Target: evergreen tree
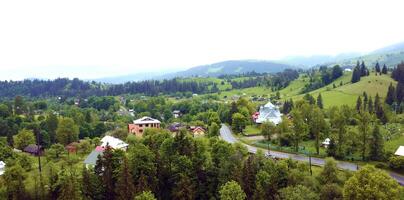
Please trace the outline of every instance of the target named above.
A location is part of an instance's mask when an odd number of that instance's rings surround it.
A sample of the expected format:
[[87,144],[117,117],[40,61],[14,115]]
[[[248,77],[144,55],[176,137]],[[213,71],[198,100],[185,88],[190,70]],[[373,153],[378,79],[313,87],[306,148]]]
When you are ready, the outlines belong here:
[[375,66],[375,68],[376,74],[381,72],[380,66],[378,62],[377,62]]
[[77,179],[77,175],[72,171],[70,171],[67,175],[65,170],[62,170],[62,175],[60,179],[60,193],[58,197],[58,200],[79,200],[82,198],[81,197],[78,180]]
[[99,187],[103,185],[102,181],[102,177],[101,177],[97,175],[92,171],[85,168],[87,167],[83,167],[82,176],[82,188],[81,186],[82,195],[86,198],[84,199],[100,200],[104,199],[104,187]]
[[353,70],[351,81],[353,83],[359,82],[361,78],[361,72],[359,66],[356,66]]
[[358,120],[359,123],[358,126],[359,131],[361,140],[361,150],[362,160],[365,160],[367,155],[368,150],[367,146],[369,145],[369,125],[371,121],[371,117],[369,113],[368,112],[364,112],[359,115]]
[[396,95],[395,88],[392,84],[391,82],[390,85],[389,84],[387,95],[385,100],[386,104],[390,105],[394,104],[392,103],[395,102]]
[[104,195],[106,199],[114,199],[115,197],[115,184],[113,162],[113,151],[112,149],[108,144],[103,153],[102,160],[102,172],[103,184],[105,187],[105,195]]
[[315,105],[316,103],[316,101],[314,97],[308,93],[306,93],[303,98],[305,100],[311,105]]
[[323,107],[323,102],[322,97],[320,92],[317,98],[317,106],[321,109],[323,109],[324,105]]
[[115,192],[117,196],[116,200],[117,199],[120,200],[133,199],[134,195],[134,187],[133,182],[132,175],[130,172],[128,161],[125,155],[124,157],[122,167],[121,167],[117,183],[116,184]]
[[368,101],[368,105],[367,108],[369,112],[369,113],[373,113],[374,111],[374,107],[372,97],[370,96]]
[[364,111],[367,110],[368,100],[368,96],[366,92],[364,90],[363,95],[363,109]]
[[364,62],[363,60],[360,66],[360,74],[361,76],[365,76],[369,75],[368,69],[366,67]]
[[256,176],[258,168],[258,163],[256,163],[255,155],[250,155],[244,163],[242,173],[242,187],[247,196],[247,199],[252,199],[255,189]]
[[359,114],[361,112],[362,108],[362,101],[360,96],[358,96],[356,104],[356,110]]
[[372,137],[370,141],[370,151],[369,156],[371,160],[377,160],[375,161],[382,160],[383,160],[384,153],[383,149],[384,150],[383,138],[380,132],[379,126],[376,124],[372,132]]
[[383,73],[381,74],[387,74],[388,70],[385,64],[384,64],[381,72]]

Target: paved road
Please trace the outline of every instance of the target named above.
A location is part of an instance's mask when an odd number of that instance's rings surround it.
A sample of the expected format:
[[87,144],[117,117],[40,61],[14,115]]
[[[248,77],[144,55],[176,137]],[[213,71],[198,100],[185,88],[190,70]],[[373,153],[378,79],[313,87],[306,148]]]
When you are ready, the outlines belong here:
[[[283,158],[281,159],[291,158],[298,161],[309,162],[309,157],[302,155],[288,153],[276,151],[271,150],[271,151],[266,150],[262,149],[265,153],[265,155],[270,156],[276,158]],[[224,140],[230,143],[234,143],[239,142],[238,139],[233,136],[232,132],[228,126],[224,124],[222,124],[222,126],[220,130],[220,137]],[[355,171],[359,168],[356,164],[348,162],[339,161],[337,165],[340,169]],[[389,172],[390,176],[397,180],[401,185],[404,185],[404,176],[393,172]],[[313,158],[312,156],[311,161],[313,165],[324,166],[325,162],[325,160],[321,158]],[[247,148],[250,153],[256,153],[258,149],[258,148],[250,145],[244,144]]]

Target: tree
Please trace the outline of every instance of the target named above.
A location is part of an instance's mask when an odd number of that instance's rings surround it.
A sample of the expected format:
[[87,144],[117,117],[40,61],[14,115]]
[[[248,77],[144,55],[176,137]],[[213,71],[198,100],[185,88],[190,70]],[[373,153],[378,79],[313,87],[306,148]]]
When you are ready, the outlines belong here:
[[332,158],[326,158],[324,167],[318,178],[319,178],[319,181],[322,185],[329,184],[339,183],[340,181],[338,177],[338,170],[336,161]]
[[314,97],[308,93],[306,93],[303,98],[305,100],[311,105],[315,105],[316,103],[316,101]]
[[360,67],[361,76],[367,76],[369,73],[367,67],[366,68],[365,64],[363,60]]
[[369,125],[371,121],[371,116],[369,113],[365,112],[359,115],[358,120],[359,124],[358,125],[359,133],[361,140],[361,148],[362,160],[365,160],[367,153],[368,149],[367,147],[369,144]]
[[369,156],[371,160],[383,160],[384,155],[384,151],[383,136],[382,136],[378,125],[376,123],[375,126],[373,129],[372,133],[372,137],[370,140],[370,149]]
[[322,97],[320,92],[317,98],[317,106],[321,109],[325,108],[324,107]]
[[358,96],[356,103],[356,109],[358,113],[360,113],[362,109],[362,101],[360,96]]
[[387,74],[387,70],[388,71],[386,66],[384,63],[382,70],[382,74]]
[[134,187],[133,182],[132,175],[130,172],[128,161],[126,157],[124,157],[123,163],[119,174],[118,181],[117,181],[115,191],[117,195],[117,199],[120,200],[133,199],[134,195]]
[[359,66],[359,61],[357,65],[353,70],[351,81],[353,83],[359,82],[361,78],[361,72]]
[[244,115],[243,115],[239,113],[235,113],[234,115],[233,113],[232,120],[232,129],[237,133],[242,133],[246,126],[247,120]]
[[311,131],[314,135],[315,139],[315,147],[317,154],[318,155],[319,155],[320,141],[322,134],[324,134],[327,128],[327,126],[323,113],[319,108],[315,107],[314,107],[312,111],[312,115],[310,120],[309,122],[309,126]]
[[372,97],[370,96],[368,101],[368,105],[367,108],[369,113],[373,113],[374,111],[374,107],[372,99]]
[[22,150],[23,149],[29,145],[31,144],[35,144],[35,138],[34,134],[32,130],[22,129],[24,130],[19,131],[19,133],[13,137],[15,147]]
[[18,165],[14,165],[16,166],[7,167],[4,173],[4,181],[8,184],[5,184],[8,199],[12,199],[21,200],[26,199],[26,193],[25,188],[24,181],[26,177],[24,169],[20,166]]
[[70,171],[67,175],[65,170],[62,170],[62,175],[60,179],[60,192],[58,196],[58,200],[80,200],[81,198],[79,186],[79,183],[77,179],[77,175],[72,171]]
[[284,188],[280,190],[280,196],[282,200],[317,200],[319,199],[318,195],[311,190],[305,186],[299,185],[295,186],[291,186]]
[[332,80],[335,80],[343,75],[343,71],[341,67],[339,65],[335,65],[332,69]]
[[46,124],[47,128],[50,138],[51,143],[54,143],[56,138],[56,132],[58,125],[59,122],[57,116],[52,112],[50,112],[46,119]]
[[153,193],[149,191],[145,191],[135,197],[134,199],[137,200],[156,200],[156,199],[153,194]]
[[5,118],[10,116],[11,114],[9,109],[7,105],[3,104],[0,104],[0,118]]
[[78,140],[79,131],[79,127],[74,123],[73,119],[69,118],[62,118],[59,122],[58,127],[56,131],[56,138],[58,142],[64,145],[66,145],[72,142],[74,142]]
[[386,104],[391,105],[396,101],[396,93],[395,88],[392,84],[391,82],[388,88],[388,90],[385,101]]
[[369,199],[400,199],[400,194],[401,186],[393,179],[389,175],[382,171],[375,168],[375,167],[367,165],[368,166],[363,167],[358,171],[350,178],[346,182],[343,189],[343,195],[344,199],[358,200]]
[[262,135],[266,138],[268,142],[271,140],[272,134],[273,136],[276,132],[276,128],[275,124],[271,123],[273,122],[267,121],[261,124],[261,135]]
[[66,151],[64,146],[60,144],[53,144],[48,150],[46,155],[48,158],[55,159],[59,159],[61,154],[65,152]]
[[15,114],[20,115],[24,113],[25,111],[25,103],[22,97],[20,96],[16,96],[14,100],[14,106]]
[[85,167],[83,167],[82,178],[82,185],[81,189],[83,197],[85,197],[85,199],[100,200],[105,199],[104,196],[105,190],[104,192],[104,187],[101,187],[103,183],[102,182],[102,177],[101,177],[97,174],[95,174],[93,169],[90,169],[90,170]]
[[381,72],[380,66],[378,62],[377,62],[375,66],[375,68],[376,74]]
[[208,131],[208,136],[211,137],[219,136],[219,133],[220,129],[217,123],[214,122],[209,126]]
[[343,198],[342,189],[336,184],[326,184],[321,188],[320,195],[320,199],[329,200],[340,200]]
[[237,182],[233,181],[230,181],[221,187],[221,188],[219,192],[221,200],[242,200],[246,199],[246,195]]
[[302,114],[301,111],[297,110],[298,109],[293,109],[291,113],[293,120],[293,127],[292,138],[293,144],[295,148],[295,151],[298,152],[298,149],[300,141],[307,135],[308,128],[306,122],[305,124],[305,119],[304,119]]

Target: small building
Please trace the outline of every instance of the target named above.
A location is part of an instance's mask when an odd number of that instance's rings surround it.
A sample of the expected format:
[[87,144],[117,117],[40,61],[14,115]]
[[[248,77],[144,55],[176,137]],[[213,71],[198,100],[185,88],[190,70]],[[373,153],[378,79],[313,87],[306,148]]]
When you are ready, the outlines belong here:
[[0,176],[4,174],[6,164],[2,161],[0,161]]
[[174,110],[172,113],[174,118],[178,118],[181,117],[182,114],[180,110]]
[[117,138],[110,136],[107,135],[102,138],[101,141],[102,142],[101,147],[105,148],[108,144],[111,148],[116,149],[127,150],[128,144],[121,140]]
[[30,144],[32,145],[29,145],[23,149],[23,152],[30,153],[30,154],[35,156],[42,155],[43,153],[43,147],[40,145]]
[[160,128],[161,123],[159,120],[151,118],[146,116],[136,120],[134,120],[133,124],[129,124],[128,127],[129,134],[130,133],[135,134],[135,135],[140,137],[142,136],[145,129],[150,128]]
[[192,129],[194,130],[191,130],[193,134],[194,137],[204,136],[205,134],[205,129],[199,126],[196,127]]
[[404,146],[399,146],[399,147],[394,154],[395,155],[400,156],[404,156]]
[[328,148],[329,144],[330,146],[331,139],[330,138],[326,138],[322,143],[322,147],[323,146],[326,148]]
[[180,129],[185,127],[184,125],[178,122],[176,122],[174,123],[170,125],[169,125],[167,129],[171,132],[178,132]]
[[70,153],[77,153],[77,146],[80,144],[77,142],[73,142],[69,144],[65,147],[69,154]]
[[255,112],[251,117],[252,117],[253,122],[257,122],[255,121],[257,120],[259,116],[259,112]]
[[352,69],[350,68],[346,68],[345,67],[344,72],[352,72]]
[[282,114],[281,114],[279,109],[278,106],[273,105],[271,102],[269,102],[263,106],[260,107],[258,117],[255,121],[255,123],[260,124],[268,121],[271,122],[276,125],[280,123],[282,120]]

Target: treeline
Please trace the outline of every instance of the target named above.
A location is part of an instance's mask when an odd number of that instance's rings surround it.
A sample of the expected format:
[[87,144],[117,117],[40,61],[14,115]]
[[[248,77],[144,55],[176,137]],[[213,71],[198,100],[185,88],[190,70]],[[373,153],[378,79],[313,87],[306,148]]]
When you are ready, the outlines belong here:
[[393,110],[399,113],[403,113],[404,111],[404,63],[400,63],[392,72],[392,78],[397,81],[397,85],[395,88],[393,84],[389,86],[385,101],[386,103],[387,104],[391,106]]
[[263,76],[254,77],[254,78],[251,77],[245,80],[240,81],[236,81],[234,80],[230,82],[232,86],[233,89],[239,89],[253,87],[260,86],[264,86],[272,88],[274,91],[277,90],[281,89],[289,85],[290,82],[298,78],[300,73],[296,70],[291,69],[287,69],[282,72],[279,72],[275,74]]
[[[362,76],[369,76],[369,70],[366,66],[363,60],[360,65],[359,61],[358,60],[357,63],[353,70],[351,81],[353,83],[359,82]],[[376,74],[376,75],[387,74],[388,70],[386,65],[384,64],[382,68],[381,68],[379,63],[377,62],[375,65],[374,70]]]
[[301,93],[306,93],[317,89],[329,84],[335,80],[343,75],[343,71],[341,67],[338,65],[333,66],[335,67],[329,68],[325,66],[320,67],[318,71],[317,70],[313,70],[308,73],[309,79],[309,83],[306,84],[302,90]]
[[180,92],[205,93],[211,91],[207,88],[211,83],[203,83],[195,81],[180,81],[179,79],[161,80],[163,81],[155,80],[150,80],[138,82],[129,82],[122,84],[117,84],[111,85],[93,82],[88,82],[80,80],[76,78],[71,80],[66,78],[60,78],[53,80],[35,80],[13,81],[0,81],[0,93],[2,98],[12,98],[18,95],[32,97],[39,97],[37,98],[56,96],[68,97],[77,96],[81,97],[96,96],[114,96],[124,94],[132,94],[137,93],[151,96],[155,96],[159,94],[168,94]]

